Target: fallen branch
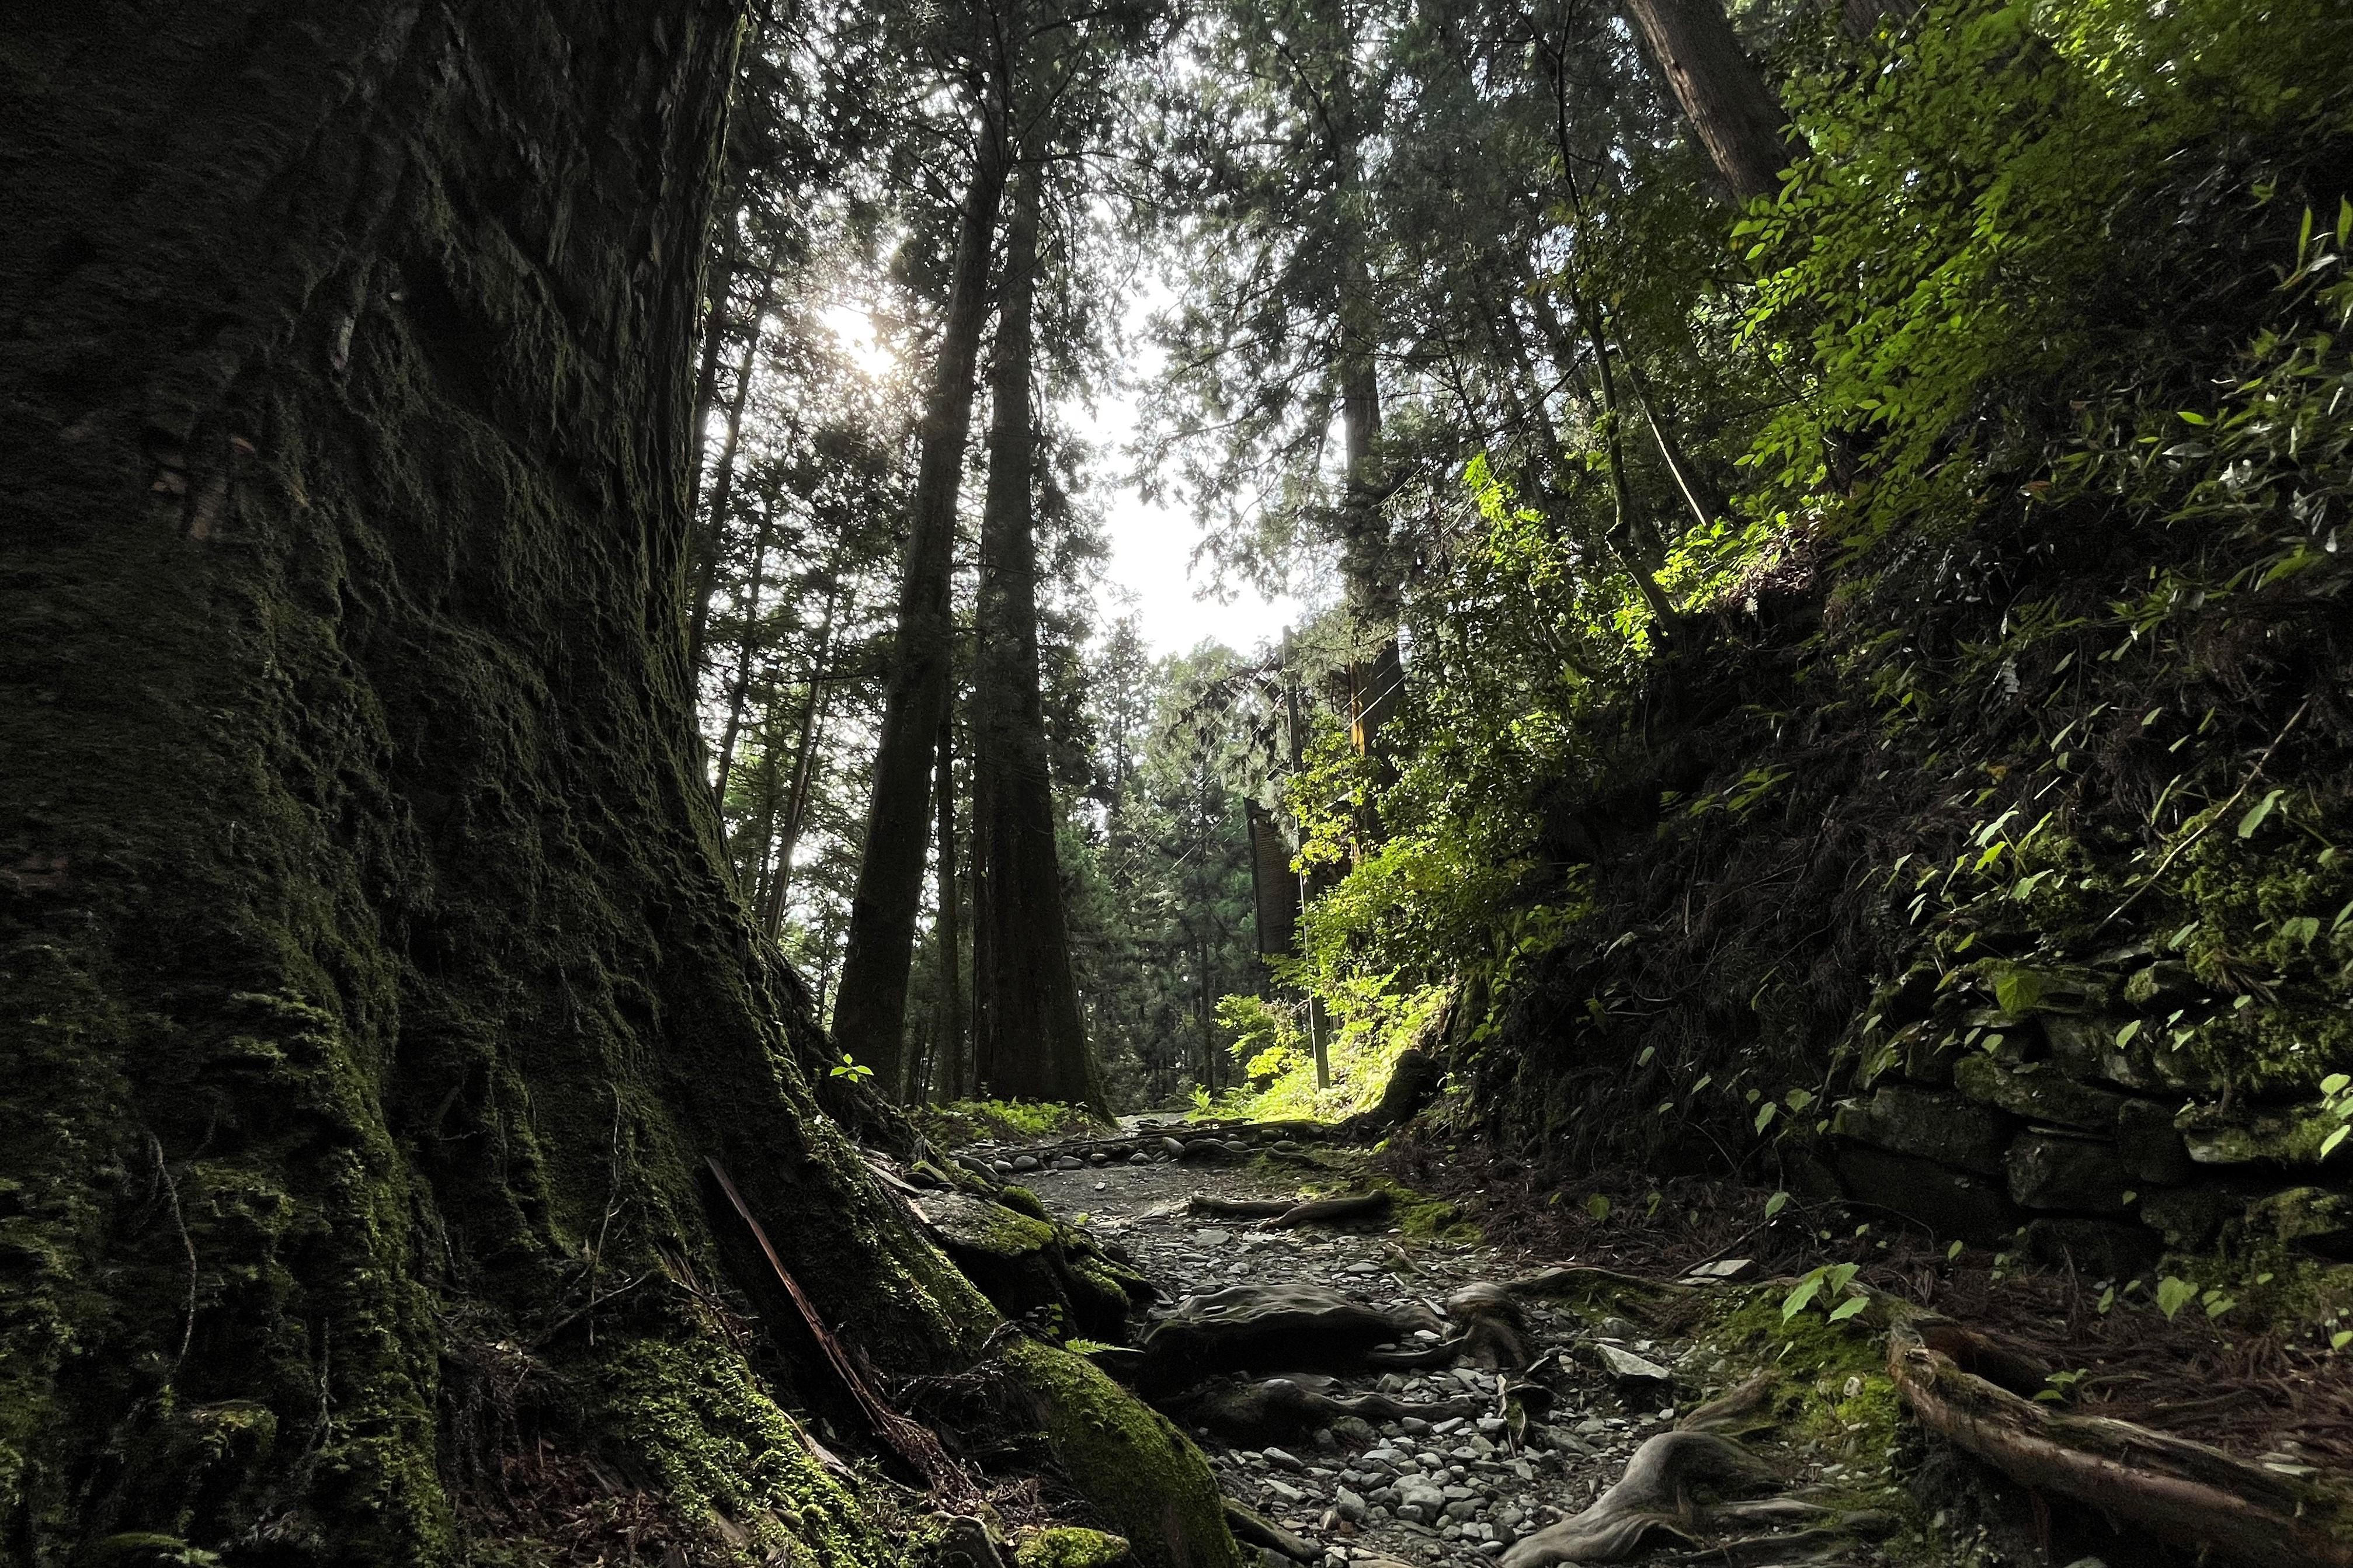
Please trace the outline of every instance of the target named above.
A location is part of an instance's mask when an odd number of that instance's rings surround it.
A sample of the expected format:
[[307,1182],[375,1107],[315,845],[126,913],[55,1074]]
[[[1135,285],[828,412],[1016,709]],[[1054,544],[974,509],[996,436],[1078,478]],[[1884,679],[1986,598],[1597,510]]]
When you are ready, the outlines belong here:
[[2028,1488],[2084,1503],[2167,1542],[2261,1568],[2353,1568],[2353,1547],[2323,1522],[2333,1510],[2324,1495],[2296,1480],[2190,1441],[2113,1419],[2057,1414],[1968,1372],[1925,1340],[1919,1329],[1899,1321],[1890,1335],[1889,1370],[1899,1391],[1922,1426]]
[[718,1161],[709,1157],[706,1162],[719,1184],[753,1235],[814,1338],[879,1436],[922,1476],[933,1495],[955,1504],[957,1511],[974,1510],[985,1500],[968,1475],[948,1457],[934,1433],[893,1410],[859,1370],[845,1346],[825,1327],[812,1302],[783,1263],[772,1242]]

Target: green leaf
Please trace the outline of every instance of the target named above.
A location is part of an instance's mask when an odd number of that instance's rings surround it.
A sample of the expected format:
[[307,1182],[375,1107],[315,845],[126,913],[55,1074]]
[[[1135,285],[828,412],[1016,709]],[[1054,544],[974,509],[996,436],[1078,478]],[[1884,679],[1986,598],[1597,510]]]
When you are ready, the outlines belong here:
[[2251,838],[2268,817],[2285,791],[2282,789],[2274,789],[2242,816],[2236,828],[2237,837],[2242,839]]
[[2199,1295],[2198,1286],[2187,1279],[2168,1276],[2161,1279],[2157,1289],[2157,1305],[2167,1319],[2170,1321],[2182,1307],[2188,1304]]
[[1948,1262],[1956,1260],[1959,1258],[1965,1249],[1967,1244],[1957,1239],[1948,1246],[1947,1257]]
[[2012,967],[1996,979],[1995,991],[1997,1002],[2006,1013],[2021,1015],[2032,1011],[2045,992],[2042,976],[2035,971]]
[[2330,1344],[2332,1351],[2342,1351],[2348,1345],[2353,1345],[2353,1330],[2341,1330],[2331,1334]]
[[2128,1022],[2119,1029],[2116,1037],[2116,1045],[2120,1048],[2125,1047],[2141,1031],[2143,1025],[2142,1020],[2135,1019]]
[[1790,1194],[1786,1191],[1777,1191],[1767,1201],[1764,1210],[1765,1216],[1769,1219],[1778,1214],[1790,1202]]
[[1810,1277],[1799,1283],[1784,1300],[1781,1315],[1784,1322],[1788,1322],[1811,1302],[1820,1290],[1821,1282],[1819,1277]]
[[1597,1193],[1588,1198],[1584,1206],[1590,1216],[1597,1223],[1606,1221],[1611,1211],[1610,1200],[1604,1194]]
[[2319,1151],[2319,1157],[2324,1159],[2344,1142],[2349,1133],[2353,1133],[2353,1123],[2335,1129],[2324,1139]]
[[1843,1321],[1862,1312],[1869,1304],[1869,1297],[1857,1295],[1848,1299],[1829,1312],[1829,1321],[1834,1323]]
[[1826,1289],[1832,1294],[1843,1292],[1852,1282],[1859,1269],[1859,1266],[1852,1263],[1845,1263],[1831,1268],[1826,1273]]
[[1760,1108],[1755,1119],[1755,1131],[1759,1134],[1763,1133],[1776,1117],[1779,1109],[1778,1105],[1768,1101]]

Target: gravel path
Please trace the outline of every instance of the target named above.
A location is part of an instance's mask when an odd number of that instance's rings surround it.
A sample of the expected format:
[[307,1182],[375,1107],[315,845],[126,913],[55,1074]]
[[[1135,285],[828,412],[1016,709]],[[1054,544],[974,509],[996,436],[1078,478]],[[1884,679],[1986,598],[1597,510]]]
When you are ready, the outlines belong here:
[[[1415,1417],[1378,1425],[1345,1417],[1290,1449],[1231,1448],[1206,1433],[1195,1433],[1230,1496],[1252,1506],[1321,1550],[1324,1565],[1492,1563],[1520,1538],[1580,1509],[1618,1479],[1637,1443],[1672,1425],[1672,1405],[1646,1410],[1631,1387],[1622,1400],[1609,1376],[1594,1369],[1515,1448],[1504,1432],[1496,1373],[1464,1367],[1349,1377],[1335,1394],[1377,1390],[1409,1402],[1484,1395],[1489,1414],[1433,1422]],[[1240,1284],[1303,1283],[1333,1288],[1378,1308],[1420,1302],[1435,1311],[1461,1286],[1522,1272],[1486,1246],[1408,1237],[1392,1229],[1261,1231],[1253,1223],[1187,1215],[1183,1205],[1197,1192],[1231,1198],[1296,1197],[1300,1184],[1257,1167],[1205,1167],[1163,1160],[1018,1173],[1058,1216],[1084,1223],[1106,1245],[1124,1248],[1173,1304],[1183,1297]],[[1705,1398],[1721,1373],[1683,1343],[1652,1342],[1632,1324],[1610,1319],[1590,1327],[1539,1302],[1528,1304],[1528,1324],[1537,1349],[1608,1344],[1671,1370]],[[1270,1565],[1292,1560],[1261,1548]]]

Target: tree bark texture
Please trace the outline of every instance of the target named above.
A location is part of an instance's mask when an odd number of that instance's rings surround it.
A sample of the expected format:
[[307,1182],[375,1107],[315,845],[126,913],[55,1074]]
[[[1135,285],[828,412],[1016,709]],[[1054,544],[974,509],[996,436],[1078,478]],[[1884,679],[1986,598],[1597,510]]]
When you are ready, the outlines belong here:
[[[206,7],[35,9],[12,20],[0,111],[9,212],[0,241],[0,1563],[150,1563],[445,1565],[549,1456],[604,1455],[720,1561],[719,1512],[803,1538],[794,1560],[885,1563],[893,1549],[812,1454],[785,1405],[826,1411],[857,1441],[859,1415],[767,1262],[704,1184],[704,1156],[721,1159],[821,1310],[886,1374],[965,1369],[996,1316],[877,1187],[809,1088],[821,1047],[801,984],[754,941],[730,890],[691,727],[682,612],[696,284],[738,17],[701,0],[482,0],[457,10],[368,0],[304,12],[222,0]],[[1188,1459],[1150,1489],[1193,1523],[1161,1561],[1235,1564],[1206,1469]],[[713,1300],[752,1315],[757,1366],[711,1311]],[[1090,1369],[1049,1350],[1065,1404]]]
[[1638,26],[1651,58],[1733,195],[1743,204],[1778,194],[1778,172],[1790,162],[1784,110],[1738,42],[1721,0],[1624,0],[1626,11]]
[[1071,958],[1040,689],[1033,502],[1036,437],[1031,408],[1033,317],[1041,176],[1034,163],[1016,176],[992,371],[990,458],[981,536],[974,714],[976,790],[975,847],[985,891],[975,919],[988,931],[987,966],[976,973],[976,1049],[983,1089],[988,1096],[1082,1104],[1106,1113],[1110,1108],[1087,1037]]
[[886,1084],[899,1082],[908,985],[930,827],[930,791],[938,726],[947,707],[953,621],[950,591],[958,498],[969,436],[980,335],[986,315],[989,254],[1007,174],[1007,153],[1000,127],[984,130],[965,200],[934,378],[921,427],[921,456],[902,583],[894,662],[880,731],[866,833],[833,1018],[834,1038]]

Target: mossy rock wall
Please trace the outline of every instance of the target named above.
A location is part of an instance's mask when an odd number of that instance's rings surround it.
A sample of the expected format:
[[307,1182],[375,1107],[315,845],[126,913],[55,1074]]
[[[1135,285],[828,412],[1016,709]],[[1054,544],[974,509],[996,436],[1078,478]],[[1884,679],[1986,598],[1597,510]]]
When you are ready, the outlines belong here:
[[0,581],[0,1561],[27,1568],[131,1551],[140,1560],[432,1565],[485,1551],[483,1510],[516,1453],[572,1455],[629,1496],[656,1496],[702,1561],[889,1562],[892,1548],[799,1445],[785,1406],[848,1420],[839,1385],[702,1165],[722,1160],[818,1304],[888,1374],[968,1365],[995,1314],[888,1202],[809,1090],[818,1041],[799,982],[754,946],[726,880],[690,718],[681,620],[689,369],[702,243],[739,21],[726,6],[495,0],[452,9],[368,1],[304,14],[235,0],[197,8],[58,7],[12,21],[0,52],[0,154],[12,173],[0,251],[0,483],[9,539]]

